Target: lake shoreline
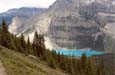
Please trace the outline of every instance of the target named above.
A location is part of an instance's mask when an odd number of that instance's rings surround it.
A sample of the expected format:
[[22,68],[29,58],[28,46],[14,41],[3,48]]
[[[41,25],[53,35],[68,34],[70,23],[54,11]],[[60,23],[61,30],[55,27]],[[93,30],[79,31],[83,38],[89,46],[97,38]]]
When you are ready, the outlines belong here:
[[55,50],[57,54],[62,54],[68,56],[73,56],[80,57],[84,54],[86,54],[87,58],[88,57],[95,55],[101,55],[106,54],[102,51],[90,50],[71,50],[67,49],[69,50],[61,49],[59,50]]

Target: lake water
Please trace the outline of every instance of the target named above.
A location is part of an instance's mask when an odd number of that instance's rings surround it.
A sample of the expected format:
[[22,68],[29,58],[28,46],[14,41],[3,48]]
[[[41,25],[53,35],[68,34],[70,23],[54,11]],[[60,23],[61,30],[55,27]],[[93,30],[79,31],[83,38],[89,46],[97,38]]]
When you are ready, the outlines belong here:
[[101,55],[105,53],[103,52],[101,52],[93,50],[69,50],[59,49],[61,50],[56,50],[57,55],[58,54],[61,54],[69,56],[74,56],[72,55],[80,57],[85,53],[87,57],[88,56],[89,57],[95,55]]

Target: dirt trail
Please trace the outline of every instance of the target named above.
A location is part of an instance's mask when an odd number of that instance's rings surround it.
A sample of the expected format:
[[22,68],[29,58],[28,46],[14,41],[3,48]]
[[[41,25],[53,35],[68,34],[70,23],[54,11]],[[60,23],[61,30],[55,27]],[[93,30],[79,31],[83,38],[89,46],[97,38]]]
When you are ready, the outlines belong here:
[[0,60],[0,75],[6,75],[5,70],[2,63],[1,62]]

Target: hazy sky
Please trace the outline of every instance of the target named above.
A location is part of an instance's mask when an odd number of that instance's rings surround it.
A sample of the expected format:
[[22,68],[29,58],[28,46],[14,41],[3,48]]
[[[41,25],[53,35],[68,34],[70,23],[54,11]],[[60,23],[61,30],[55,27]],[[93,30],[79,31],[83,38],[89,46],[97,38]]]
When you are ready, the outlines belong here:
[[0,0],[0,13],[3,12],[8,11],[6,10],[14,8],[27,7],[41,7],[46,8],[50,6],[48,5],[50,5],[56,0]]

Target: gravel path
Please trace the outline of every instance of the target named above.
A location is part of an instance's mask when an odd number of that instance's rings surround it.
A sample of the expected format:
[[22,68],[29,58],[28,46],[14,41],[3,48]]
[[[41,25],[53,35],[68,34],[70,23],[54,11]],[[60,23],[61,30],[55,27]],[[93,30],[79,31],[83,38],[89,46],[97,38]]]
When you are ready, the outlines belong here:
[[5,70],[2,63],[1,62],[0,60],[0,75],[6,75]]

